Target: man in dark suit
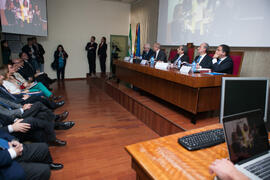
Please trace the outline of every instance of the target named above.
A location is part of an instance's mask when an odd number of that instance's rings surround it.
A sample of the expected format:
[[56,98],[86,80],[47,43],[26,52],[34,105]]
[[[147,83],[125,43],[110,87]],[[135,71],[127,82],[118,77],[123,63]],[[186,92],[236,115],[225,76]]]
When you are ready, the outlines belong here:
[[18,103],[23,105],[26,104],[31,103],[40,102],[47,106],[49,108],[53,110],[60,107],[64,105],[65,102],[64,101],[56,102],[52,101],[45,97],[36,96],[22,95],[17,95],[15,96],[8,91],[0,82],[0,97],[2,97],[6,99],[15,103]]
[[[71,121],[67,122],[60,122],[66,119],[67,115],[55,115],[49,111],[44,108],[41,103],[30,104],[26,104],[23,106],[11,102],[0,97],[0,115],[1,113],[0,123],[3,127],[8,126],[12,124],[19,118],[23,119],[23,122],[31,125],[30,129],[33,136],[27,134],[21,138],[26,138],[26,140],[30,140],[36,142],[46,142],[51,145],[58,146],[63,146],[67,143],[56,138],[54,129],[65,130],[69,129],[73,127],[75,123]],[[9,128],[9,132],[11,133],[14,131]]]
[[160,44],[159,43],[155,43],[154,46],[153,50],[154,48],[154,57],[156,61],[160,61],[167,62],[167,57],[164,51],[160,50]]
[[27,40],[27,44],[22,48],[22,52],[24,52],[28,55],[29,59],[29,61],[32,65],[34,67],[35,71],[38,70],[40,71],[40,63],[38,61],[38,55],[36,47],[33,44],[33,40],[32,38],[28,38]]
[[47,145],[43,143],[22,144],[19,142],[12,136],[0,130],[0,179],[7,179],[26,180],[24,179],[31,180],[37,179],[44,180],[49,180],[51,174],[50,170],[58,170],[63,168],[62,164],[53,163],[53,161]]
[[188,54],[187,56],[188,50],[187,46],[184,45],[180,45],[177,50],[177,55],[172,59],[171,64],[172,62],[174,66],[177,66],[178,62],[182,63],[181,64],[185,62],[185,63],[189,63],[189,57]]
[[212,70],[213,72],[217,72],[231,74],[233,73],[233,62],[230,56],[229,57],[230,50],[229,46],[223,44],[219,46],[217,48],[214,56],[212,62]]
[[42,45],[37,42],[37,38],[36,37],[32,37],[33,45],[36,49],[37,59],[40,64],[40,72],[44,72],[44,57],[45,51]]
[[212,64],[212,57],[210,57],[207,53],[209,49],[209,45],[206,43],[202,43],[198,48],[198,53],[199,55],[195,57],[194,61],[202,68],[211,68]]
[[150,59],[154,54],[153,50],[151,48],[149,43],[146,43],[143,48],[144,50],[143,49],[142,59],[145,60],[150,60]]
[[35,71],[35,69],[29,61],[28,62],[29,58],[27,54],[28,53],[23,52],[19,54],[19,57],[21,58],[14,59],[11,61],[15,64],[19,65],[18,73],[20,73],[23,78],[28,81],[30,81],[32,82],[36,80],[38,82],[42,82],[49,90],[49,85],[55,82],[56,80],[57,79],[53,79],[49,78],[47,74],[43,72],[40,73]]
[[87,55],[89,66],[89,76],[92,76],[92,73],[95,77],[96,75],[96,57],[97,43],[95,41],[95,36],[92,36],[89,43],[88,42],[85,48],[86,52],[87,50]]

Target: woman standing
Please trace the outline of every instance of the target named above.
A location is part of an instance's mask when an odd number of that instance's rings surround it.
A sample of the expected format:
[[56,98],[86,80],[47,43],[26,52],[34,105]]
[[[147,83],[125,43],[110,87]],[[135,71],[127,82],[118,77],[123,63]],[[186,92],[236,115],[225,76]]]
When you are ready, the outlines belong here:
[[101,70],[102,74],[100,75],[105,76],[106,76],[106,66],[107,50],[106,37],[102,37],[101,40],[100,45],[99,43],[98,54],[99,57]]
[[66,61],[68,57],[68,55],[65,51],[62,45],[58,45],[57,49],[54,54],[54,59],[56,67],[57,73],[57,79],[60,80],[60,76],[61,74],[61,79],[64,80],[65,75],[65,71]]
[[2,52],[3,64],[6,65],[10,62],[11,51],[8,45],[8,44],[7,40],[3,40],[1,43]]

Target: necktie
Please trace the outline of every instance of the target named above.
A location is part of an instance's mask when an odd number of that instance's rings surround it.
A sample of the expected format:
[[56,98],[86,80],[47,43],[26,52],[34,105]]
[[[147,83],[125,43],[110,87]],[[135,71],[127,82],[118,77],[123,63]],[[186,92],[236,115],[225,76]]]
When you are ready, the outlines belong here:
[[197,63],[199,63],[201,58],[201,57],[200,55],[197,59]]
[[219,59],[217,59],[217,63],[220,64],[221,62],[221,60]]
[[4,139],[0,138],[0,148],[5,149],[9,149],[8,141],[7,141]]
[[178,64],[180,60],[181,63],[181,56],[179,56],[176,63],[177,64]]

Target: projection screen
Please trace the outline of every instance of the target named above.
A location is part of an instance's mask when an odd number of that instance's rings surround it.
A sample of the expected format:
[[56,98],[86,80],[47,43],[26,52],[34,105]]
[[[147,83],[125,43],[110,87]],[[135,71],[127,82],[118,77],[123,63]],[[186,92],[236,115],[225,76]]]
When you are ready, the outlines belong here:
[[159,0],[159,7],[158,34],[157,41],[164,45],[174,45],[185,44],[191,42],[198,46],[202,42],[207,42],[212,46],[216,46],[223,43],[237,47],[270,47],[270,38],[269,34],[270,24],[270,0]]
[[23,34],[28,35],[47,36],[47,19],[46,0],[0,0],[0,8],[1,18],[2,32],[7,33]]

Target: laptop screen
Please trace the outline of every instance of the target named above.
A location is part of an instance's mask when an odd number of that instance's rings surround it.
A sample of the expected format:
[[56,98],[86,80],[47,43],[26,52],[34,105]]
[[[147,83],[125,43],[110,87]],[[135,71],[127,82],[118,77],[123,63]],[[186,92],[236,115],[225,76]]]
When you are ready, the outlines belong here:
[[265,152],[269,149],[268,136],[263,119],[263,113],[259,109],[255,111],[233,115],[228,117],[224,117],[223,122],[225,136],[228,148],[230,159],[233,163],[238,163],[241,161],[245,160],[261,153]]

